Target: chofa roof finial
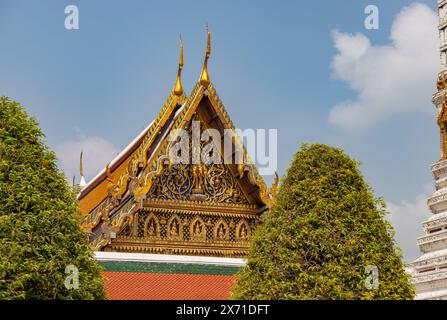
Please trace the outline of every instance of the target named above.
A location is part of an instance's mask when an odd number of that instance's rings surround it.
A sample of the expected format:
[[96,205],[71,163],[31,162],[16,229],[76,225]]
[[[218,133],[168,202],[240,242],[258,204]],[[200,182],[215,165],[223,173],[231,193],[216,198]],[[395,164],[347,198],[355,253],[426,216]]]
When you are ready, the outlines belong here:
[[183,93],[183,88],[181,82],[181,74],[183,66],[183,45],[181,35],[180,36],[180,51],[179,62],[177,78],[176,83],[174,87],[174,92],[177,96],[181,96]]
[[210,81],[210,79],[207,68],[207,63],[210,56],[211,50],[211,43],[210,32],[208,28],[208,24],[206,24],[207,38],[207,45],[205,58],[203,67],[202,72],[200,78],[200,82],[202,86],[206,87],[209,85]]
[[81,189],[87,185],[87,184],[84,177],[83,168],[83,153],[81,150],[80,157],[80,180],[79,185]]

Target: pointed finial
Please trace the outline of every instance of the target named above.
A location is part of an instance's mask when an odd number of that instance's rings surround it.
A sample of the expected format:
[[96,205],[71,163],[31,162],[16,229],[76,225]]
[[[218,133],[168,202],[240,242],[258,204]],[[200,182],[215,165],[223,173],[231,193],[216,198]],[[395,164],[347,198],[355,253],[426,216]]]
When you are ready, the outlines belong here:
[[79,169],[80,167],[79,171],[80,169],[80,175],[82,178],[83,174],[83,151],[81,151],[80,156],[80,164]]
[[81,150],[80,157],[80,181],[79,186],[82,188],[86,186],[87,184],[84,177],[83,168],[83,153]]
[[107,163],[106,168],[106,175],[109,180],[111,177],[110,163],[111,162]]
[[179,64],[177,78],[176,83],[174,88],[174,92],[177,96],[181,96],[183,93],[183,88],[181,82],[181,73],[183,66],[183,45],[181,35],[180,36],[180,49]]
[[206,87],[209,85],[210,81],[210,80],[207,68],[207,63],[210,56],[211,50],[211,43],[210,32],[208,28],[208,24],[206,24],[207,38],[207,45],[205,59],[202,71],[200,78],[200,82],[202,85],[202,86]]

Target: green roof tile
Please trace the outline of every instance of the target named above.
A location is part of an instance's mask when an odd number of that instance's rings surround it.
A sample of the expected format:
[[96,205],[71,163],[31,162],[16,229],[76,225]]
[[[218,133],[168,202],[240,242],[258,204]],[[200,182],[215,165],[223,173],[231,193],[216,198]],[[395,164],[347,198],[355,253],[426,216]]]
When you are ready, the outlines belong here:
[[105,271],[120,272],[139,272],[152,273],[175,274],[196,274],[219,275],[234,275],[240,271],[241,267],[231,266],[199,264],[168,263],[143,262],[122,261],[100,261],[101,266],[103,267]]

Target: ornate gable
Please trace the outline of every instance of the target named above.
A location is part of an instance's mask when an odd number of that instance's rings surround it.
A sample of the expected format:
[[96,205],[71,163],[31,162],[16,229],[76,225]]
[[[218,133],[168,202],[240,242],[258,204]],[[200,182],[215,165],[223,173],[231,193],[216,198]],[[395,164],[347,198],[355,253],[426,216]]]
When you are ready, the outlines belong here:
[[[212,139],[208,141],[202,140],[200,143],[200,150],[204,150],[208,149],[217,154],[214,156],[220,159],[219,163],[205,164],[192,164],[193,152],[192,139],[188,139],[188,164],[177,164],[164,166],[160,174],[154,178],[151,188],[146,196],[147,199],[168,200],[175,200],[187,202],[197,200],[211,204],[236,204],[249,205],[250,202],[243,190],[239,180],[234,175],[224,162],[224,158],[221,151]],[[198,110],[195,114],[195,118],[186,125],[188,136],[192,137],[193,120],[200,130],[205,130],[210,128],[200,117]]]
[[[209,78],[205,64],[201,78],[187,99],[183,93],[173,91],[159,115],[145,135],[138,147],[126,163],[126,168],[115,176],[108,166],[105,171],[106,197],[87,213],[83,226],[92,233],[89,239],[95,250],[184,254],[222,256],[243,256],[247,254],[249,237],[259,222],[260,215],[270,204],[271,194],[255,167],[250,161],[245,148],[237,136],[233,143],[242,149],[248,164],[224,164],[220,163],[200,164],[177,164],[171,163],[170,153],[179,137],[178,129],[191,130],[192,120],[199,120],[203,128],[213,128],[223,135],[225,129],[235,129]],[[86,196],[81,192],[81,205]],[[179,88],[179,76],[175,88]]]

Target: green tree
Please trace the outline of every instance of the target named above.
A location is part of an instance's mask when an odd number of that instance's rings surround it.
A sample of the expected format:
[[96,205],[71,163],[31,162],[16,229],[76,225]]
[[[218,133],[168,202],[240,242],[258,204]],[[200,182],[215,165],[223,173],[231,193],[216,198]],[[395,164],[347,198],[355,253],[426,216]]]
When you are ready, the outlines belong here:
[[[22,106],[6,97],[0,97],[0,299],[105,299],[100,266],[93,258],[93,254],[86,240],[86,235],[80,228],[80,220],[76,217],[77,201],[62,172],[58,169],[55,156],[44,143],[44,136],[36,121],[30,117]],[[76,272],[73,266],[78,269],[79,286],[76,290]]]
[[410,278],[405,272],[400,251],[394,243],[392,226],[383,219],[386,214],[385,204],[382,200],[375,198],[371,189],[365,182],[359,170],[359,164],[339,149],[320,144],[304,145],[296,154],[278,191],[275,203],[263,218],[263,223],[255,232],[252,241],[247,265],[241,273],[232,296],[235,299],[413,299],[414,289],[410,282]]

